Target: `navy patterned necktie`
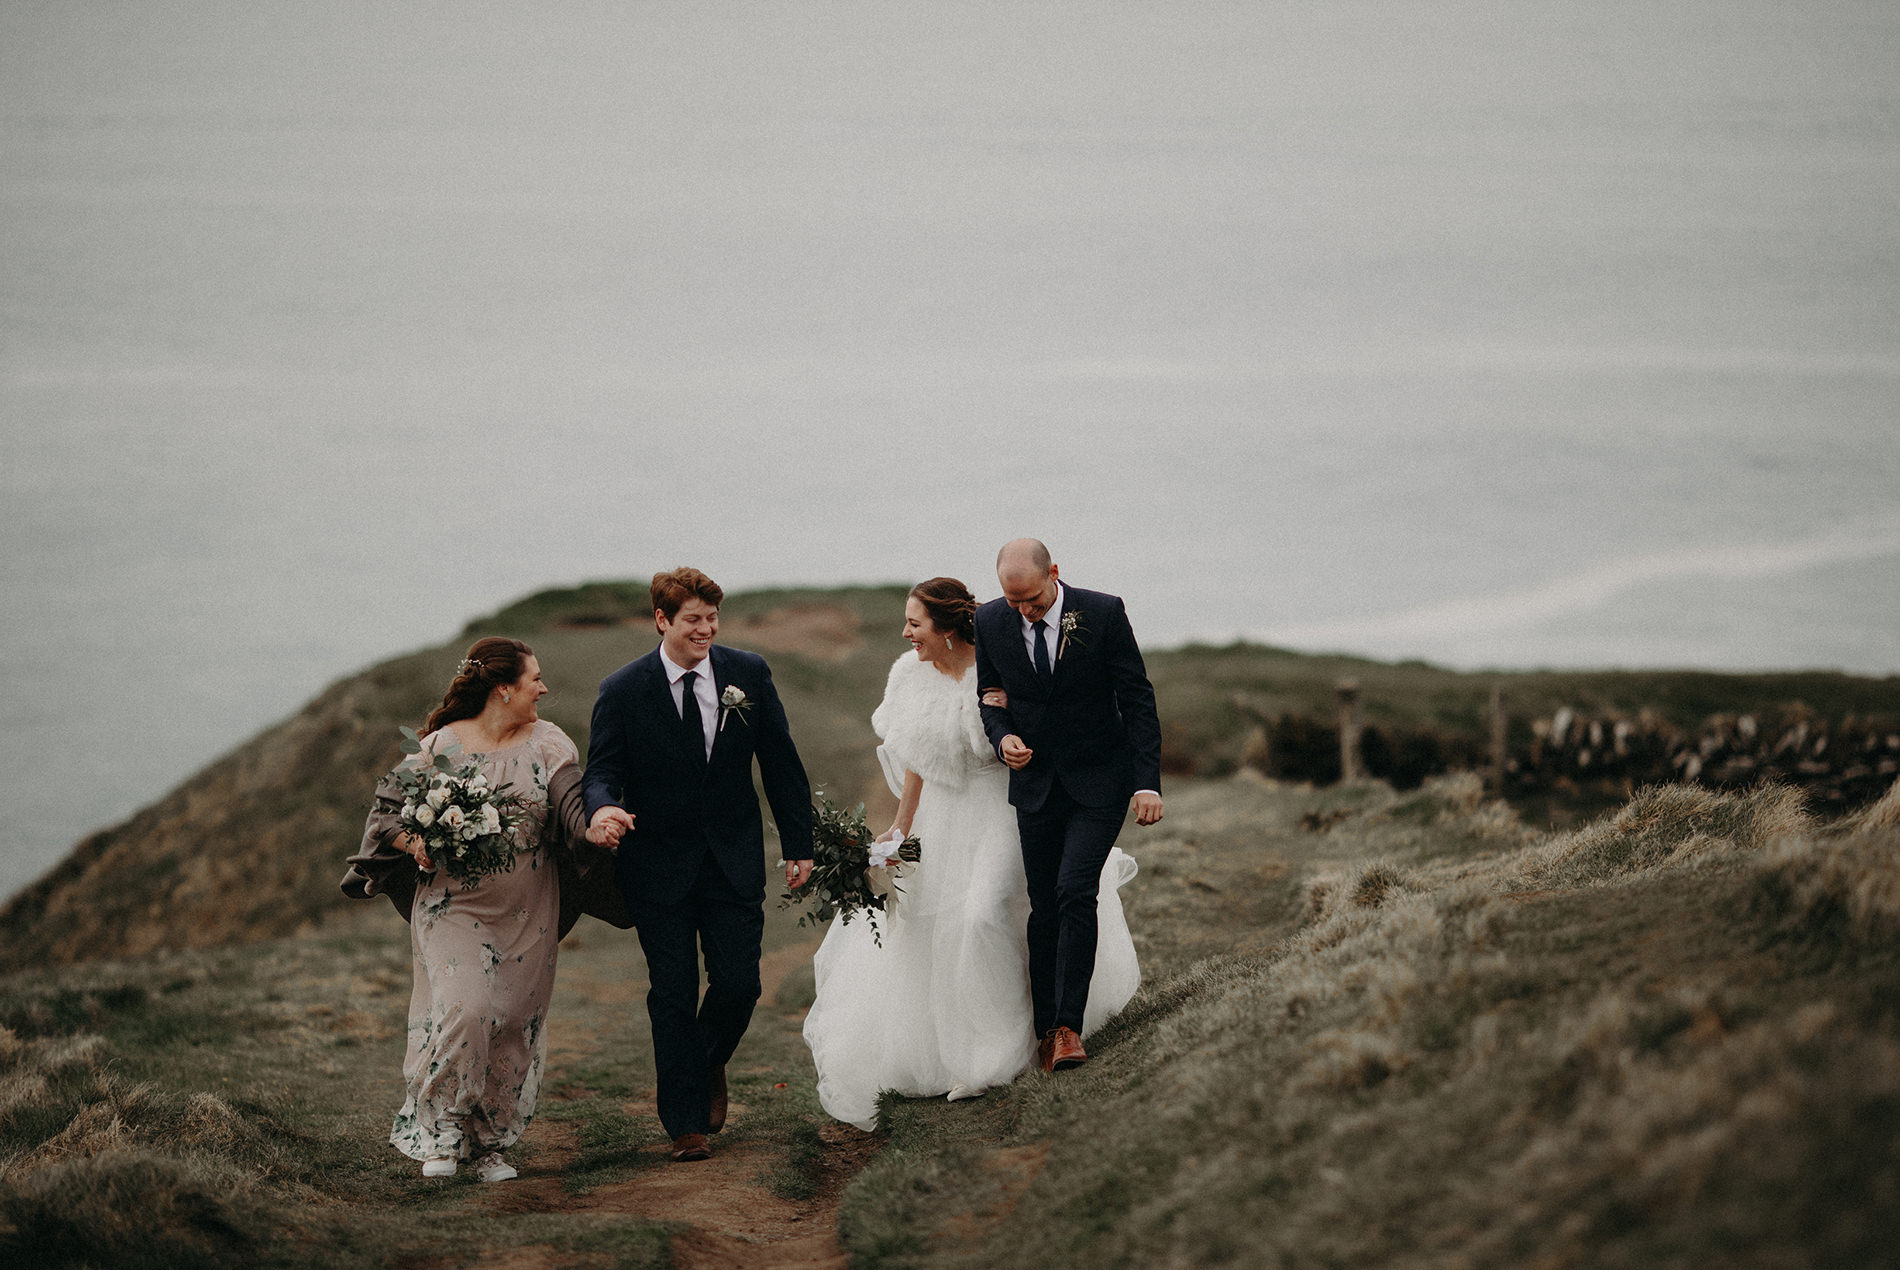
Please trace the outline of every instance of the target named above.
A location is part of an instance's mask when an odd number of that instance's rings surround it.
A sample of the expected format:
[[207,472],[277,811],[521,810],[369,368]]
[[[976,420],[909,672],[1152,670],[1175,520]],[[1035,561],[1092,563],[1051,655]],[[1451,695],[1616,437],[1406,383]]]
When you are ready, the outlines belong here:
[[1045,620],[1039,619],[1032,624],[1035,652],[1034,667],[1039,679],[1046,687],[1052,680],[1053,673],[1045,638],[1048,630],[1048,625]]
[[697,671],[687,671],[681,676],[682,692],[681,710],[683,726],[690,737],[694,752],[704,760],[705,756],[703,717],[695,686],[698,676]]

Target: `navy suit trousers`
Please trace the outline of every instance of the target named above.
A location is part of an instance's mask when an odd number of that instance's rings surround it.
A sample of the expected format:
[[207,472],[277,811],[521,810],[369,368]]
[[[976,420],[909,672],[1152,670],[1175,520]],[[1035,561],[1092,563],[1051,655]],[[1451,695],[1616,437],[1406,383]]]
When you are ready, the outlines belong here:
[[[711,852],[707,851],[684,903],[635,903],[634,916],[649,972],[648,1008],[654,1041],[658,1115],[671,1138],[708,1131],[711,1072],[727,1063],[745,1032],[762,989],[759,968],[764,918],[759,896],[739,894]],[[700,993],[699,954],[703,951],[707,986],[702,1000]]]
[[1039,1038],[1056,1026],[1068,1026],[1080,1036],[1096,954],[1098,898],[1101,872],[1127,815],[1126,802],[1096,808],[1077,803],[1057,780],[1039,810],[1016,810],[1031,909],[1028,925],[1029,966],[1034,1028]]

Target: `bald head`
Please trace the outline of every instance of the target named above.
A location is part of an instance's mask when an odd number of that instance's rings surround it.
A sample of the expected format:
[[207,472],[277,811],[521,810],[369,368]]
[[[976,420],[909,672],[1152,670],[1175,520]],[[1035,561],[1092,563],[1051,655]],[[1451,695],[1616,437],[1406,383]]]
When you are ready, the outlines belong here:
[[1041,541],[1031,538],[1020,538],[1005,544],[1000,550],[997,560],[998,579],[1011,574],[1048,574],[1052,567],[1052,558],[1047,548]]
[[1038,621],[1055,602],[1058,571],[1044,543],[1030,538],[1020,538],[1007,543],[999,552],[997,563],[998,578],[1006,602],[1027,620]]

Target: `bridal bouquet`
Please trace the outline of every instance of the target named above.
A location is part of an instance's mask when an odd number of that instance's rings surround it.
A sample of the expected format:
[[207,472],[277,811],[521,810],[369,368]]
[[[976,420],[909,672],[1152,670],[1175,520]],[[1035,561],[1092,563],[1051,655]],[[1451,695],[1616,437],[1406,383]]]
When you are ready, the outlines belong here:
[[[391,774],[403,793],[400,827],[422,839],[429,857],[463,888],[474,888],[484,877],[510,869],[516,849],[524,799],[510,792],[511,785],[491,786],[474,761],[456,765],[451,758],[461,747],[451,738],[425,765],[401,765]],[[418,734],[404,727],[403,752],[418,755],[422,749]]]
[[848,811],[834,806],[820,790],[814,807],[813,868],[809,882],[798,891],[782,895],[781,908],[813,898],[816,906],[799,917],[799,926],[824,924],[835,916],[845,923],[862,911],[871,926],[876,944],[882,946],[874,914],[894,909],[902,889],[895,884],[921,857],[921,842],[917,837],[874,839],[866,827],[864,805],[860,804]]

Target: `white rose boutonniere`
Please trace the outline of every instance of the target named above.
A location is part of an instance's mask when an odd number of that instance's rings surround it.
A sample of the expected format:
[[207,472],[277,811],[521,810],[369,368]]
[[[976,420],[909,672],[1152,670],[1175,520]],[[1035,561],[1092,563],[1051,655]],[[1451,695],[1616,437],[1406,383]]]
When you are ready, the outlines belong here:
[[718,730],[722,732],[730,715],[735,711],[739,713],[742,719],[746,718],[746,712],[754,703],[738,685],[727,685],[720,695],[720,711]]
[[1080,614],[1073,610],[1062,614],[1059,627],[1061,635],[1057,653],[1058,660],[1065,655],[1072,641],[1079,647],[1086,647],[1086,629],[1082,623]]

